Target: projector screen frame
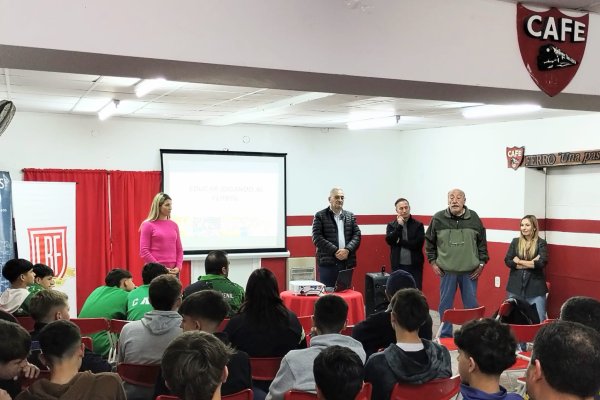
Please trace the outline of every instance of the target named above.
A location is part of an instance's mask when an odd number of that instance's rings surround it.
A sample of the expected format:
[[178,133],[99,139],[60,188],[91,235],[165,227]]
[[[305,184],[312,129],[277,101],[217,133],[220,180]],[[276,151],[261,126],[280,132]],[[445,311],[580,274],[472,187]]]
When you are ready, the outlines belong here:
[[[239,255],[246,254],[250,257],[254,257],[261,252],[263,257],[270,254],[279,257],[283,254],[287,254],[289,258],[289,252],[287,246],[287,153],[261,152],[234,151],[224,150],[201,150],[179,149],[160,149],[161,175],[161,191],[164,192],[165,179],[164,162],[163,154],[198,154],[205,155],[263,157],[282,158],[283,162],[283,227],[283,247],[267,248],[255,248],[247,249],[223,248],[217,250],[222,250],[230,254],[237,254]],[[188,250],[184,250],[184,259],[195,259],[199,256],[205,255],[214,249]],[[175,203],[178,200],[174,199]]]

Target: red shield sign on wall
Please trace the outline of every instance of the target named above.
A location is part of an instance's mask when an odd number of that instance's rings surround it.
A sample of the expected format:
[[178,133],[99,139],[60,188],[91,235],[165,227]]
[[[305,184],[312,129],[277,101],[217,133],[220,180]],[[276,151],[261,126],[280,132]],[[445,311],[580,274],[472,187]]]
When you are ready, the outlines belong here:
[[530,10],[521,4],[517,4],[517,33],[520,50],[523,61],[532,79],[541,90],[550,96],[554,96],[561,92],[570,82],[575,75],[582,61],[587,41],[589,21],[589,14],[576,17],[568,15],[555,8],[543,12]]
[[524,158],[525,147],[506,147],[506,155],[508,167],[517,170],[522,163]]
[[29,241],[30,245],[30,261],[35,264],[40,263],[47,265],[52,268],[56,277],[63,278],[67,268],[67,243],[66,238],[67,228],[65,227],[32,228],[28,228]]

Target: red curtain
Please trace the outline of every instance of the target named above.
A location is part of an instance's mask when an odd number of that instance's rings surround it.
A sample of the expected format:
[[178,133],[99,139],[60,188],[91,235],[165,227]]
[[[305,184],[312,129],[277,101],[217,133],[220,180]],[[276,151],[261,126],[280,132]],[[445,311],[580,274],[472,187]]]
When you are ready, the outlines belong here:
[[76,182],[76,256],[77,278],[77,303],[79,310],[88,295],[98,286],[102,284],[107,273],[111,268],[110,259],[110,245],[108,194],[108,176],[106,171],[99,170],[24,169],[24,181]]

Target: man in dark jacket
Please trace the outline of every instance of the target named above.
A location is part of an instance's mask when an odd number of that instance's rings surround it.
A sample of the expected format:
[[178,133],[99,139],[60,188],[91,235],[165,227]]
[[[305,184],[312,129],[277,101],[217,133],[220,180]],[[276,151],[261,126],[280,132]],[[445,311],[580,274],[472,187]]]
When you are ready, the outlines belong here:
[[434,379],[451,377],[452,372],[450,354],[446,348],[436,343],[418,337],[419,327],[424,324],[429,314],[429,307],[425,297],[418,289],[402,289],[396,293],[392,299],[392,310],[391,319],[396,335],[396,342],[389,345],[384,351],[373,354],[368,360],[365,366],[365,380],[373,384],[372,400],[389,400],[394,385],[398,382],[402,383],[421,384]]
[[339,188],[332,188],[328,200],[331,206],[316,213],[312,227],[312,240],[317,250],[316,255],[320,281],[328,287],[334,287],[337,277],[338,271],[343,269],[352,268],[356,265],[356,251],[360,245],[361,233],[353,213],[343,210],[344,198],[344,191]]
[[[383,310],[370,315],[367,319],[355,325],[352,331],[352,337],[361,342],[366,352],[367,358],[372,354],[389,345],[396,342],[396,338],[395,331],[391,324],[390,316],[392,311],[389,301],[398,290],[409,288],[415,288],[415,283],[413,278],[407,271],[399,270],[392,273],[387,279],[385,293],[388,302],[383,304]],[[432,317],[428,314],[425,323],[419,327],[418,332],[419,337],[423,339],[432,340]]]
[[415,281],[417,289],[422,290],[422,279],[424,259],[423,254],[423,246],[425,238],[425,234],[424,227],[422,223],[414,219],[410,213],[410,205],[407,199],[403,198],[399,198],[395,203],[397,216],[392,222],[388,223],[386,231],[386,241],[390,247],[391,252],[390,257],[391,267],[393,271],[401,269],[411,274]]

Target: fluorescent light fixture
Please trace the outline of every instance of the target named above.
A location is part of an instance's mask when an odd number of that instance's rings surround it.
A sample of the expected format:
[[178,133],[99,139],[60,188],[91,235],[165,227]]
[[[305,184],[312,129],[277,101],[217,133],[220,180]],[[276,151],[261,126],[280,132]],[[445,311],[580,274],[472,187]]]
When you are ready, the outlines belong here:
[[462,110],[463,117],[468,119],[475,118],[482,118],[498,116],[531,113],[540,110],[541,106],[533,104],[523,104],[519,105],[485,105],[473,107],[469,107]]
[[98,116],[101,121],[105,120],[117,113],[117,108],[119,104],[120,101],[116,99],[112,99],[109,103],[104,106],[98,113]]
[[397,125],[401,117],[398,115],[393,115],[384,117],[367,119],[363,120],[347,122],[347,126],[349,130],[362,130],[379,128],[392,127]]
[[237,112],[221,117],[210,118],[202,121],[202,125],[222,126],[240,123],[254,122],[254,121],[266,118],[283,113],[286,109],[297,105],[333,95],[331,93],[309,92],[303,94],[264,105]]
[[159,78],[155,79],[149,79],[143,80],[136,84],[134,88],[135,93],[138,98],[142,97],[158,88],[163,85],[167,81],[163,78]]

